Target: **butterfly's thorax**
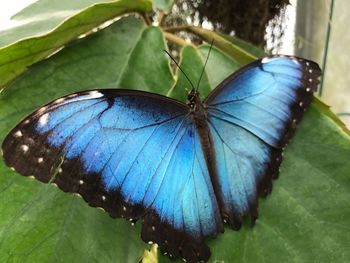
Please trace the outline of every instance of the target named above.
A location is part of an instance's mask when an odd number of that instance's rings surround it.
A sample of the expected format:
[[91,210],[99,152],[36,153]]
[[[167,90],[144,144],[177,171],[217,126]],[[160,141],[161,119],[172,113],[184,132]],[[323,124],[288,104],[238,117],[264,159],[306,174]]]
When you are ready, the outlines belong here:
[[198,93],[197,93],[190,97],[189,96],[189,100],[188,104],[191,109],[191,111],[194,121],[198,130],[198,128],[204,129],[207,128],[207,113],[204,107],[204,106],[200,100],[199,95]]

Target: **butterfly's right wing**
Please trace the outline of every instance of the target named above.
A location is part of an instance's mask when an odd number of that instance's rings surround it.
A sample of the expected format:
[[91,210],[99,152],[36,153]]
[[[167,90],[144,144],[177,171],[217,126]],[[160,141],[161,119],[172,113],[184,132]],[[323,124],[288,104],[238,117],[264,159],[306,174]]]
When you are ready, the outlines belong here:
[[223,217],[235,228],[239,228],[245,215],[249,215],[254,223],[258,215],[258,197],[267,195],[272,190],[272,178],[276,178],[279,172],[279,167],[282,159],[281,152],[293,134],[297,125],[301,119],[306,108],[312,100],[312,94],[316,91],[320,69],[316,63],[298,58],[278,55],[253,62],[231,75],[214,90],[204,102],[208,112],[208,120],[213,142],[213,146],[218,174],[217,181],[224,204],[221,208]]
[[203,237],[213,236],[222,230],[222,223],[197,132],[190,116],[188,107],[181,103],[153,94],[141,92],[120,90],[98,90],[73,94],[54,101],[36,111],[14,128],[5,139],[2,147],[6,164],[25,176],[31,175],[40,181],[56,183],[63,191],[78,193],[92,206],[103,207],[112,217],[123,217],[132,221],[143,218],[142,237],[145,241],[155,241],[164,252],[185,258],[188,262],[195,262],[199,259],[207,260],[210,254]]

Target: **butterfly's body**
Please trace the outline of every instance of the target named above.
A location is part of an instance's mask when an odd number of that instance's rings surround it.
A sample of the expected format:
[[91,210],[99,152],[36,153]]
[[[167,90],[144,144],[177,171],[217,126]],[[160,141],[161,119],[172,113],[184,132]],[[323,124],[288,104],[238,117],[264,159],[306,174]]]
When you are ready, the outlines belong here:
[[[223,221],[224,222],[229,222],[228,218],[227,213],[224,208],[224,202],[221,197],[219,189],[220,187],[217,182],[217,169],[215,159],[215,153],[213,149],[213,144],[211,135],[209,131],[207,110],[205,104],[204,105],[200,99],[199,92],[193,89],[189,92],[187,105],[189,106],[191,115],[197,131],[200,137],[202,147],[204,154],[205,159],[208,169],[211,180],[216,198],[218,202]],[[235,222],[230,222],[232,227],[235,229],[239,229],[241,224],[235,225]],[[218,231],[223,232],[223,225],[222,228],[219,228]]]
[[267,195],[272,190],[272,179],[277,177],[283,148],[291,137],[307,106],[311,102],[312,92],[316,90],[320,71],[316,63],[293,57],[276,56],[256,61],[230,76],[221,84],[202,102],[197,91],[193,89],[189,94],[187,104],[152,93],[117,89],[86,91],[66,96],[49,103],[31,114],[16,126],[4,140],[2,147],[6,164],[25,176],[32,176],[45,183],[54,183],[65,192],[79,193],[90,206],[102,207],[113,217],[123,217],[133,222],[143,219],[141,236],[144,241],[157,243],[163,251],[192,263],[209,259],[210,252],[204,241],[205,237],[214,236],[223,231],[223,225],[225,221],[234,229],[239,229],[244,216],[250,216],[253,223],[258,215],[258,197]]
[[[205,108],[199,97],[199,93],[195,90],[191,90],[188,97],[188,101],[187,105],[189,106],[192,119],[200,138],[204,154],[209,170],[214,170],[211,166],[213,158],[213,153],[211,145],[212,145],[208,127],[207,113]],[[211,171],[212,174],[215,171]]]

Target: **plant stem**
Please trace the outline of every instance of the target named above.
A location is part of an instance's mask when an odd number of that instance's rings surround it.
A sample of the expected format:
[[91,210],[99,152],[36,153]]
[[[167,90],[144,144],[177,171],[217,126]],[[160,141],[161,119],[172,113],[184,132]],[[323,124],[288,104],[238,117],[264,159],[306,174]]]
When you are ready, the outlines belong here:
[[166,18],[167,14],[163,12],[161,12],[158,19],[158,25],[161,27],[163,23],[165,18]]
[[187,25],[183,25],[181,26],[176,26],[163,28],[164,31],[169,32],[187,31],[189,30],[189,26]]
[[169,41],[175,43],[177,45],[182,46],[180,47],[187,45],[191,45],[191,43],[187,43],[184,39],[173,34],[166,32],[164,32],[165,38]]
[[340,112],[342,113],[337,113],[338,116],[350,116],[350,112]]
[[147,14],[143,13],[141,15],[146,24],[150,26],[151,24],[152,26],[152,21],[148,18]]

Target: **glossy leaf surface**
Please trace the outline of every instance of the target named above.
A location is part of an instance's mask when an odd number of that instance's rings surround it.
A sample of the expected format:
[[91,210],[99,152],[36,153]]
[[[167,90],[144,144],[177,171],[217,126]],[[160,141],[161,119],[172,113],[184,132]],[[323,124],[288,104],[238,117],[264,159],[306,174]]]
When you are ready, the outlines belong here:
[[[43,59],[58,50],[71,41],[75,39],[82,34],[86,34],[104,22],[126,13],[138,12],[142,13],[151,10],[151,2],[148,0],[122,0],[105,3],[97,3],[90,0],[85,0],[78,3],[75,1],[64,1],[62,4],[59,0],[54,6],[46,1],[39,1],[21,12],[13,18],[22,19],[24,24],[9,30],[0,32],[0,66],[0,86],[6,85],[16,77],[25,71],[30,65]],[[96,4],[91,6],[92,2]]]

